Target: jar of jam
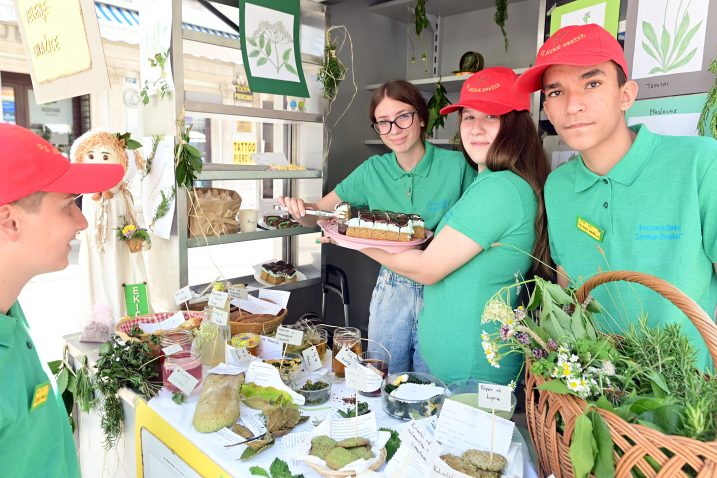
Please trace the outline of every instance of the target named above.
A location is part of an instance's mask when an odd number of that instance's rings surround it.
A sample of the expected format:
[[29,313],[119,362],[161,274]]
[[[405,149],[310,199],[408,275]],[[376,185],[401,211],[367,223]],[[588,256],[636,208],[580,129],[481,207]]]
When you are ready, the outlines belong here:
[[360,355],[362,351],[361,340],[361,333],[357,328],[349,327],[338,327],[334,333],[333,342],[333,348],[332,371],[339,377],[343,378],[345,375],[345,368],[343,364],[336,359],[336,355],[340,352],[342,348],[347,348],[357,355]]
[[259,356],[259,346],[261,342],[261,339],[259,335],[252,333],[241,333],[233,336],[230,343],[233,347],[240,348],[246,348],[247,352],[254,356]]
[[163,384],[170,392],[174,392],[178,391],[177,387],[169,382],[169,378],[177,368],[181,368],[188,373],[198,379],[198,385],[202,381],[202,367],[201,358],[199,354],[192,350],[193,333],[189,330],[171,330],[161,334],[160,339],[160,346],[164,350],[171,346],[174,349],[170,355],[163,354],[162,373],[162,378]]

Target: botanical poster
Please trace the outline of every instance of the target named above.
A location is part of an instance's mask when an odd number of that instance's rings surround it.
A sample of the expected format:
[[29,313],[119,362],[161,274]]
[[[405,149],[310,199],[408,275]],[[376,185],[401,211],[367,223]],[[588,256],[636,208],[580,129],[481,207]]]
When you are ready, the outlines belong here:
[[242,55],[250,89],[254,92],[261,92],[304,97],[308,97],[308,90],[304,78],[300,57],[299,33],[300,20],[299,0],[240,0],[240,24],[242,48]]
[[637,79],[670,74],[694,72],[702,70],[706,30],[706,20],[710,0],[652,0],[642,1],[638,4],[637,22],[635,34],[635,49],[632,66],[632,78]]
[[572,25],[580,25],[593,23],[603,27],[615,36],[617,36],[620,0],[577,0],[554,9],[551,15],[550,33],[551,35],[560,28]]

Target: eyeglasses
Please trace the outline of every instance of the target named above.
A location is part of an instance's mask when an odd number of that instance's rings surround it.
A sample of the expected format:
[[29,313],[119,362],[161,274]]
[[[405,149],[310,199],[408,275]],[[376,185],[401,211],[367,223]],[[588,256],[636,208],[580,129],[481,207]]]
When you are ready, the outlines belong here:
[[412,126],[414,119],[414,115],[418,112],[414,111],[412,112],[404,113],[395,118],[393,121],[383,120],[372,123],[373,129],[380,135],[384,135],[389,134],[394,124],[401,129],[406,129]]

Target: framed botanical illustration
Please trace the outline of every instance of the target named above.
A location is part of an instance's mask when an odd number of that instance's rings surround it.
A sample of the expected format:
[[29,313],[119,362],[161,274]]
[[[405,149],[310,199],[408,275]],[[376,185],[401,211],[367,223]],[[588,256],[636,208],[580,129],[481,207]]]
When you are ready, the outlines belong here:
[[619,20],[620,0],[576,0],[554,9],[551,14],[550,31],[550,36],[559,29],[566,26],[595,23],[601,26],[617,37]]
[[239,0],[242,56],[250,91],[302,97],[308,97],[309,95],[303,72],[299,39],[300,25],[300,0]]
[[706,0],[631,0],[628,6],[625,49],[630,77],[639,84],[638,99],[671,96],[706,92],[714,82],[714,77],[708,70],[708,66],[717,53],[717,2]]

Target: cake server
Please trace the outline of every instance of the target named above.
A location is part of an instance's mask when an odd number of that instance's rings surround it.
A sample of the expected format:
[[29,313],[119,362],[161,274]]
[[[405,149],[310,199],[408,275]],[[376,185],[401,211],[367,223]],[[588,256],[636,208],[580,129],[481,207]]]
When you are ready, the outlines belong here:
[[[320,217],[340,219],[340,220],[344,220],[345,218],[342,213],[320,210],[316,210],[306,209],[305,211],[307,215],[312,215]],[[289,211],[288,207],[279,205],[274,205],[273,208],[275,210],[285,211]]]

